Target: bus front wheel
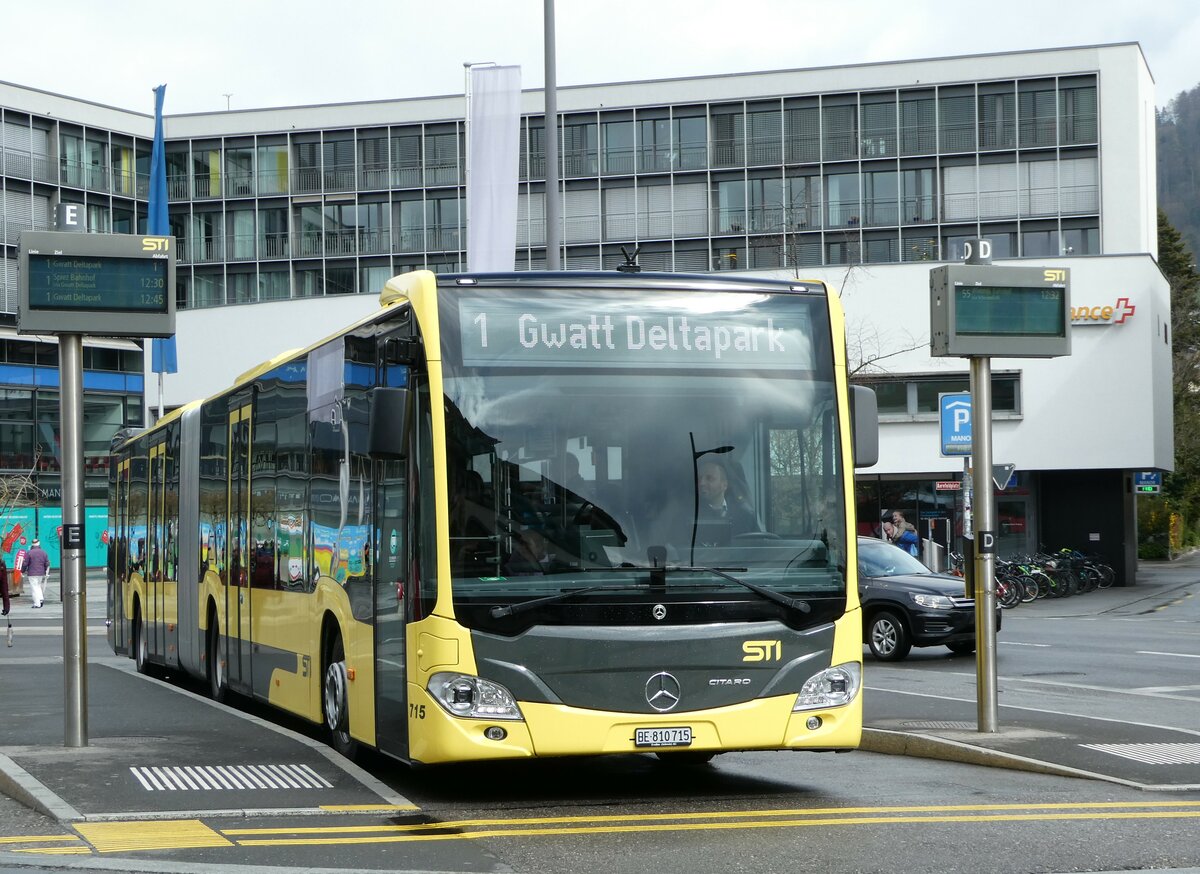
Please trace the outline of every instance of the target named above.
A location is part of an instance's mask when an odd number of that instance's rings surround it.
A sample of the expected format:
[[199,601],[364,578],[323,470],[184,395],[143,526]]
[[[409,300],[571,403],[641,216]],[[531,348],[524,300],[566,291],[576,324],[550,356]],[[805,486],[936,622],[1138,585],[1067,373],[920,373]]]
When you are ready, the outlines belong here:
[[358,745],[350,736],[349,725],[348,678],[343,644],[339,635],[335,632],[328,646],[325,671],[323,675],[323,704],[325,723],[329,730],[331,746],[340,753],[348,758],[353,759],[357,751]]

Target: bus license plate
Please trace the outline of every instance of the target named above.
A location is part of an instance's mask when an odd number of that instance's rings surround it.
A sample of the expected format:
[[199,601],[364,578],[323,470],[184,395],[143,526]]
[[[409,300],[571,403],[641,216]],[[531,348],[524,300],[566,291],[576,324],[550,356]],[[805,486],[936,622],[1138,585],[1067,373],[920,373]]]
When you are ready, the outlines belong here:
[[675,747],[690,746],[692,742],[692,727],[664,727],[662,728],[636,728],[634,740],[635,747]]

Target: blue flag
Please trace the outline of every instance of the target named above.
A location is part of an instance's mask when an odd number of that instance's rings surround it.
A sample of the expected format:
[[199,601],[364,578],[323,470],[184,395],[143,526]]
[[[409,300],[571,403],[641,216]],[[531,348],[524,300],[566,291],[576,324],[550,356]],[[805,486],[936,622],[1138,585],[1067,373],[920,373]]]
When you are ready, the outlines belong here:
[[[162,112],[166,84],[153,88],[155,96],[155,129],[151,155],[147,233],[152,236],[165,236],[170,235]],[[152,340],[152,373],[174,373],[178,371],[176,353],[175,336]],[[169,293],[175,293],[172,288]]]

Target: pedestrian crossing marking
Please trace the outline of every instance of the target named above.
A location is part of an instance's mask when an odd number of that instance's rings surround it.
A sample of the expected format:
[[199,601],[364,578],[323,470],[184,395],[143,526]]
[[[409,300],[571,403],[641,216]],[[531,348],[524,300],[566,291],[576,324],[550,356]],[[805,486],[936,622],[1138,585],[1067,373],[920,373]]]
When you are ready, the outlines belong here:
[[1141,743],[1139,744],[1081,744],[1082,747],[1112,754],[1124,758],[1148,764],[1161,765],[1200,764],[1200,743]]
[[130,772],[147,791],[276,790],[283,789],[330,789],[333,785],[307,764],[265,764],[259,765],[164,766],[130,766]]

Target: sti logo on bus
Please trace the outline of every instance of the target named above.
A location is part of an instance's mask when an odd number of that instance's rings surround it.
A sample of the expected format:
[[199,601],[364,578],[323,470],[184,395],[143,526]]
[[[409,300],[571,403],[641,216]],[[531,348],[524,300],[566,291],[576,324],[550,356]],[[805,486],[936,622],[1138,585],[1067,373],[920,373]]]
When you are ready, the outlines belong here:
[[1058,282],[1060,283],[1066,281],[1066,271],[1063,269],[1048,269],[1043,271],[1045,281],[1052,283]]
[[782,656],[781,647],[781,641],[775,640],[750,640],[743,643],[742,649],[745,654],[742,660],[745,662],[780,661]]
[[164,252],[169,251],[170,238],[164,237],[147,237],[142,239],[142,251],[147,252]]

